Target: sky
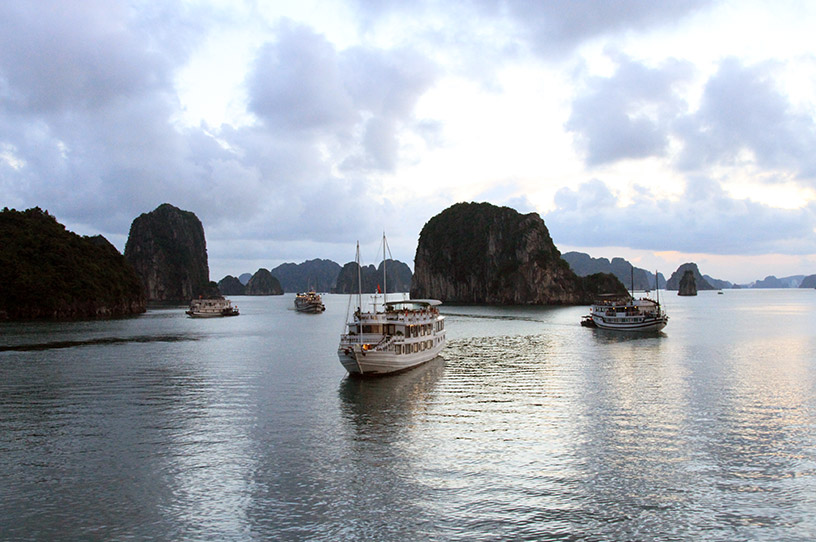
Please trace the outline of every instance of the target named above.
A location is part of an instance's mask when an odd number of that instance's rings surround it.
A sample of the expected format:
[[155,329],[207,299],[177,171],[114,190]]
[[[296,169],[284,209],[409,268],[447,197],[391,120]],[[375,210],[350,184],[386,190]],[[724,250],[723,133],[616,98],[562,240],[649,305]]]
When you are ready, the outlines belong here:
[[412,266],[420,230],[428,220],[456,202],[483,201],[541,215],[561,253],[576,250],[598,257],[623,257],[644,268],[668,275],[684,262],[695,261],[704,274],[738,283],[816,272],[816,3],[805,1],[610,0],[316,1],[223,0],[170,2],[98,0],[0,2],[0,207],[46,209],[70,230],[85,235],[102,234],[123,252],[132,220],[166,202],[196,214],[205,228],[211,280],[316,258],[352,262],[358,240],[364,264],[379,262],[384,231],[393,257]]

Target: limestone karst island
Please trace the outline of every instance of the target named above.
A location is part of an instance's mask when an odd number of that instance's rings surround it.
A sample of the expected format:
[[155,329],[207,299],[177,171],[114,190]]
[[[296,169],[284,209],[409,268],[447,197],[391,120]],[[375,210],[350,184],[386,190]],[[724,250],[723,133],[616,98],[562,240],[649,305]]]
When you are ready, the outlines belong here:
[[[299,264],[291,263],[225,276],[217,283],[210,280],[204,226],[194,213],[166,203],[133,219],[123,255],[102,236],[80,236],[66,230],[48,211],[37,208],[20,211],[6,208],[0,214],[0,320],[73,319],[126,316],[145,312],[148,303],[187,303],[193,298],[232,295],[279,295],[311,289],[346,294],[356,291],[357,262],[350,262],[342,266],[330,260],[313,259]],[[386,265],[390,292],[409,292],[413,298],[435,298],[449,304],[536,305],[589,304],[600,293],[625,293],[628,288],[648,290],[656,287],[677,291],[679,295],[696,295],[698,291],[745,287],[806,288],[816,287],[816,275],[777,278],[773,275],[744,286],[703,275],[694,262],[683,263],[666,281],[663,275],[635,267],[623,258],[604,259],[577,252],[559,253],[542,218],[536,213],[522,214],[510,208],[484,203],[458,203],[429,219],[420,232],[414,260],[414,272],[403,262],[392,260],[360,267],[363,292],[375,292]]]

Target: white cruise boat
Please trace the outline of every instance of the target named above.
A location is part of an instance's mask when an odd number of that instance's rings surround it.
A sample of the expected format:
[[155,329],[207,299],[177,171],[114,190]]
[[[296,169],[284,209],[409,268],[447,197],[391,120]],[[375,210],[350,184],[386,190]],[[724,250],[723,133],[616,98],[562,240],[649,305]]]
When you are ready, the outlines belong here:
[[637,299],[627,296],[613,296],[603,297],[590,306],[590,314],[583,317],[581,324],[588,327],[596,327],[601,329],[627,331],[659,331],[667,325],[669,317],[662,308],[659,302],[645,297]]
[[233,306],[229,300],[221,298],[210,298],[208,299],[195,299],[191,301],[189,308],[186,313],[189,317],[196,318],[224,317],[229,316],[236,316],[240,314],[237,306]]
[[634,298],[634,268],[632,268],[632,294],[621,295],[613,294],[603,295],[590,306],[590,314],[582,318],[581,325],[587,327],[595,327],[608,330],[631,331],[660,331],[667,325],[669,317],[659,303],[658,275],[655,271],[655,280],[656,300],[648,297]]
[[[386,293],[379,308],[375,294],[372,310],[363,310],[362,305],[362,292],[358,296],[357,308],[345,325],[345,332],[341,334],[338,352],[339,361],[350,374],[365,375],[381,375],[403,371],[430,361],[439,355],[446,343],[445,318],[440,314],[437,307],[442,303],[437,300],[416,300],[406,299],[388,302]],[[359,242],[357,247],[358,285],[360,285]],[[383,255],[387,245],[383,236]]]

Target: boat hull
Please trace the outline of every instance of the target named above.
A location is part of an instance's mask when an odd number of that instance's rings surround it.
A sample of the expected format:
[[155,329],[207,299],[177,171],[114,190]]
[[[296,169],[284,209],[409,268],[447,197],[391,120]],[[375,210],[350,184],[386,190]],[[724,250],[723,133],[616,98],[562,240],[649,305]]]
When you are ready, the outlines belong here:
[[295,307],[298,312],[314,314],[321,313],[325,311],[325,306],[322,304],[316,305],[318,304],[300,305],[296,304]]
[[358,345],[341,345],[338,351],[338,358],[349,374],[360,375],[381,375],[397,373],[408,370],[421,365],[436,358],[445,346],[444,340],[425,350],[409,354],[397,354],[391,351],[377,351],[373,350],[365,351]]
[[651,319],[646,319],[640,322],[618,323],[620,322],[610,322],[599,316],[593,316],[592,321],[595,327],[600,329],[621,331],[638,332],[660,331],[668,324],[668,317]]

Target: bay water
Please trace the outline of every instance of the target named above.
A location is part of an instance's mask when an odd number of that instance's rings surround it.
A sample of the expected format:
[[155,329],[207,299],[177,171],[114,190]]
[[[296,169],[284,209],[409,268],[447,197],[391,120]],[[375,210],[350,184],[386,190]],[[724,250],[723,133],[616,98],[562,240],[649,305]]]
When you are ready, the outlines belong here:
[[660,291],[671,320],[660,334],[635,335],[583,328],[578,324],[587,307],[500,307],[443,305],[449,342],[441,358],[400,375],[364,379],[348,377],[335,355],[350,297],[325,295],[326,313],[315,315],[294,312],[293,295],[231,298],[241,311],[240,317],[204,320],[187,318],[182,307],[153,309],[137,317],[106,321],[0,323],[0,540],[810,540],[816,533],[816,289],[706,291],[693,298]]

